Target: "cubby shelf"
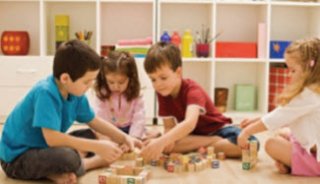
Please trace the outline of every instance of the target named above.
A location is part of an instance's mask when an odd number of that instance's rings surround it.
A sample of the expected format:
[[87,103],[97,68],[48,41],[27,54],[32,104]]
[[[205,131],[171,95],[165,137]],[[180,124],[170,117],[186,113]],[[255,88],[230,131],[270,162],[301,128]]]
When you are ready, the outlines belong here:
[[[54,16],[58,14],[68,14],[70,19],[70,39],[75,38],[74,33],[83,30],[93,31],[91,46],[99,53],[102,45],[114,45],[118,40],[151,37],[154,42],[158,41],[164,31],[168,31],[170,35],[176,30],[181,36],[186,29],[191,29],[192,33],[202,30],[204,26],[210,29],[210,37],[222,32],[220,36],[210,44],[211,49],[209,58],[183,58],[183,76],[193,78],[202,86],[214,100],[214,88],[219,87],[225,87],[229,89],[229,95],[226,114],[239,119],[243,117],[260,115],[268,111],[269,69],[273,64],[284,63],[284,59],[274,59],[269,57],[269,44],[271,40],[293,40],[313,36],[320,37],[320,2],[306,2],[270,0],[180,0],[13,0],[0,0],[0,33],[7,30],[27,30],[31,39],[29,52],[28,56],[5,56],[0,50],[0,77],[5,80],[0,81],[0,116],[6,116],[17,102],[35,82],[51,72],[53,56],[55,51],[55,37]],[[265,56],[257,58],[222,58],[216,57],[216,43],[229,41],[246,42],[258,42],[258,23],[266,23],[265,36],[266,40],[264,52]],[[256,110],[252,112],[238,112],[234,110],[234,96],[236,84],[253,84],[257,90]],[[139,73],[147,108],[147,115],[150,119],[156,115],[156,104],[154,91],[151,83],[143,68],[143,58],[137,58]]]

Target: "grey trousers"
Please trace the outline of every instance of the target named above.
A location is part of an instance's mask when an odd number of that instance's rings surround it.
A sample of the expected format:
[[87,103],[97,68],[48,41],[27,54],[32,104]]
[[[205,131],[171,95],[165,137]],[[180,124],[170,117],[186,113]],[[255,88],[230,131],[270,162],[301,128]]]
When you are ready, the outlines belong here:
[[[32,180],[43,179],[50,175],[68,173],[72,172],[79,176],[83,175],[85,172],[84,168],[83,168],[81,159],[77,151],[71,148],[65,147],[50,147],[43,149],[31,149],[27,151],[18,157],[12,162],[8,163],[1,161],[1,167],[8,177],[19,179],[28,179]],[[70,133],[72,136],[90,139],[96,139],[95,134],[89,129],[84,129],[71,132]],[[88,153],[88,158],[94,155],[93,153]]]
[[1,161],[1,167],[8,177],[17,179],[34,180],[47,178],[49,176],[55,174],[59,174],[68,173],[72,172],[79,176],[85,173],[82,163],[81,159],[78,153],[73,149],[65,147],[51,147],[43,149],[31,149],[27,151],[18,157],[12,162],[8,163]]

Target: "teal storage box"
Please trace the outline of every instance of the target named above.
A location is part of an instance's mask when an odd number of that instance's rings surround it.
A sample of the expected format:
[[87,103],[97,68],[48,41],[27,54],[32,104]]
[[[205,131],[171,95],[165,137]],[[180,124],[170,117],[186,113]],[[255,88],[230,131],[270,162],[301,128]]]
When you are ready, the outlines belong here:
[[235,87],[235,110],[240,111],[254,111],[256,107],[256,89],[254,85],[248,84],[237,84]]

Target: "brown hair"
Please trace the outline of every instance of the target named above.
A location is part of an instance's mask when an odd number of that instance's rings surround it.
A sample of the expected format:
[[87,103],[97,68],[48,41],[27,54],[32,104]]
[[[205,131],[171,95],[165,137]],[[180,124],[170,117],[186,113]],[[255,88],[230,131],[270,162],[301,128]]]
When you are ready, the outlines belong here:
[[182,62],[181,55],[179,48],[174,45],[174,44],[163,42],[159,42],[155,44],[148,50],[147,55],[144,62],[144,67],[146,72],[148,73],[152,73],[163,66],[166,65],[170,66],[170,68],[175,72],[177,68],[182,66]]
[[70,40],[70,41],[63,43],[58,49],[55,54],[53,64],[53,74],[56,79],[60,78],[61,74],[68,73],[73,81],[75,81],[80,78],[88,71],[95,71],[100,69],[101,65],[101,59],[97,53],[91,48],[86,44],[78,40]]
[[303,72],[303,76],[300,80],[290,84],[283,92],[278,98],[278,102],[280,105],[284,105],[288,103],[296,96],[303,91],[304,87],[312,87],[311,89],[319,94],[320,92],[320,39],[316,38],[312,38],[308,39],[304,39],[295,41],[289,45],[285,52],[288,56],[294,58],[297,64],[301,66]]
[[124,93],[124,94],[128,101],[130,101],[136,98],[140,95],[140,86],[138,73],[137,68],[134,57],[129,54],[128,52],[122,51],[112,51],[111,53],[110,51],[108,58],[104,59],[102,67],[97,77],[97,80],[94,87],[96,93],[98,98],[101,100],[105,100],[110,98],[111,94],[111,92],[109,88],[107,83],[106,76],[109,73],[116,73],[124,75],[128,77],[129,81],[128,86]]

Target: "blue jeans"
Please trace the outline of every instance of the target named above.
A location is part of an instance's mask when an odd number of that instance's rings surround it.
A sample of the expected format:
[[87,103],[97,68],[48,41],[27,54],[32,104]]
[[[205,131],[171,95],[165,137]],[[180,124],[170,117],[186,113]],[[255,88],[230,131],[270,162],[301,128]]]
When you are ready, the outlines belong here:
[[[241,130],[239,127],[235,126],[225,126],[217,131],[209,134],[211,136],[218,136],[227,139],[232,143],[236,145],[237,145],[237,139],[241,131]],[[250,136],[249,139],[249,141],[254,140],[258,142],[258,149],[259,151],[260,144],[258,140],[255,136]]]

